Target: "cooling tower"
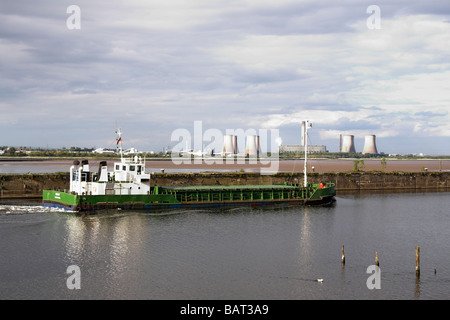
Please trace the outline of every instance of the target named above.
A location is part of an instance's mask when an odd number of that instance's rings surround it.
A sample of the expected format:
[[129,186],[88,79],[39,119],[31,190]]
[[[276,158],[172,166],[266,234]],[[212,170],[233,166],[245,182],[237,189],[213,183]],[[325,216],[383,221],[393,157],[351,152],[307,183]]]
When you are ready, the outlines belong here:
[[259,147],[259,136],[255,135],[249,135],[245,138],[247,138],[246,143],[245,155],[247,156],[251,156],[258,155],[259,153],[260,148]]
[[222,153],[227,154],[236,154],[238,153],[237,148],[237,136],[226,134],[224,136],[224,141],[222,151]]
[[376,137],[375,135],[366,135],[365,137],[365,141],[364,148],[362,153],[365,154],[377,154],[376,141],[375,143]]
[[233,154],[233,135],[226,135],[228,134],[224,135],[224,140],[223,144],[222,153],[227,154]]
[[341,145],[341,149],[340,152],[352,153],[356,153],[354,142],[354,136],[352,135],[342,135]]

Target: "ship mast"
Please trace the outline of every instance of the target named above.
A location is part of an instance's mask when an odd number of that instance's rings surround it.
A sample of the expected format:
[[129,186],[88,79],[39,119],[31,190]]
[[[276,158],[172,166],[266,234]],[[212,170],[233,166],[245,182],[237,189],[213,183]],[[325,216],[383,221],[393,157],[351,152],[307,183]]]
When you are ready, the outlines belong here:
[[305,154],[304,165],[304,187],[307,187],[307,158],[308,140],[308,128],[312,127],[312,124],[307,120],[305,123],[303,135],[304,142],[303,140]]
[[121,162],[123,162],[123,156],[122,139],[122,133],[120,128],[119,128],[114,132],[117,134],[116,143],[116,148],[120,143],[119,149],[121,158]]

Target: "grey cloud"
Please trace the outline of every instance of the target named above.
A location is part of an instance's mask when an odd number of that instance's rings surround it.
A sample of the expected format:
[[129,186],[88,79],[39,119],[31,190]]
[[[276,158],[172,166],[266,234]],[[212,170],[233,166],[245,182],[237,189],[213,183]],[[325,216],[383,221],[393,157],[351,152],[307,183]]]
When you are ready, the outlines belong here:
[[448,115],[448,112],[441,113],[426,111],[422,111],[424,112],[417,112],[413,114],[416,116],[427,118],[438,117],[442,117]]
[[[30,128],[6,143],[39,144],[41,134],[50,137],[61,137],[61,141],[84,141],[89,147],[89,139],[96,134],[91,128],[102,128],[99,134],[108,137],[115,121],[119,119],[128,130],[127,135],[141,137],[150,145],[166,144],[172,130],[178,127],[191,128],[193,120],[203,120],[206,126],[224,128],[244,127],[254,117],[275,113],[291,114],[298,110],[356,111],[362,107],[348,103],[345,93],[360,83],[344,81],[343,75],[350,73],[348,68],[354,65],[351,48],[340,47],[347,34],[360,32],[349,26],[367,18],[366,7],[373,3],[366,1],[346,1],[337,3],[329,1],[292,2],[284,4],[241,6],[239,2],[223,1],[224,7],[182,28],[158,28],[144,23],[147,15],[141,14],[133,21],[134,11],[141,9],[151,11],[143,1],[142,7],[127,7],[124,3],[116,1],[106,3],[77,1],[82,10],[82,30],[68,30],[65,25],[69,1],[41,1],[33,5],[26,1],[6,1],[2,6],[0,25],[0,44],[4,44],[0,66],[0,96],[3,102],[11,104],[16,119],[21,119],[24,127],[33,124]],[[237,42],[249,35],[331,35],[334,43],[317,43],[323,50],[323,56],[313,57],[316,62],[303,66],[304,57],[299,52],[298,65],[312,72],[305,74],[297,71],[295,62],[288,64],[280,60],[276,66],[258,69],[231,61],[219,61],[210,49],[220,48]],[[445,14],[450,6],[443,1],[431,4],[407,1],[394,2],[378,1],[383,19],[412,13]],[[330,129],[342,130],[347,129],[380,128],[375,122],[384,116],[373,116],[374,122],[343,120]],[[365,65],[371,67],[387,58],[369,53]],[[74,115],[81,118],[85,114],[91,114],[95,120],[73,124],[71,120]],[[438,114],[415,113],[416,117],[434,117]],[[433,56],[433,63],[445,63],[445,58]],[[388,75],[396,75],[389,66],[384,65]],[[3,126],[0,133],[11,131],[13,127]],[[403,119],[400,113],[385,116]],[[411,72],[409,66],[405,66],[401,71],[405,73]],[[308,99],[314,93],[323,99]],[[328,95],[337,96],[336,100],[323,98]],[[412,51],[422,50],[418,44]],[[348,54],[348,62],[341,59]],[[41,133],[40,128],[45,128],[47,133]],[[365,81],[363,73],[358,80]],[[337,57],[328,52],[338,52]]]

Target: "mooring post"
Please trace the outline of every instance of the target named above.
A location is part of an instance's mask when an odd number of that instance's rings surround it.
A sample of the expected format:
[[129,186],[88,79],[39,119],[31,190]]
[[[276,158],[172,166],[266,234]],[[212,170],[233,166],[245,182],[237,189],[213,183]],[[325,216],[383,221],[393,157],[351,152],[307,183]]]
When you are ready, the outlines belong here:
[[416,246],[415,251],[416,270],[416,276],[419,277],[420,275],[420,247]]
[[341,261],[342,265],[345,265],[345,258],[344,249],[344,245],[342,245],[342,254]]
[[375,263],[378,268],[379,266],[379,259],[377,251],[375,254]]

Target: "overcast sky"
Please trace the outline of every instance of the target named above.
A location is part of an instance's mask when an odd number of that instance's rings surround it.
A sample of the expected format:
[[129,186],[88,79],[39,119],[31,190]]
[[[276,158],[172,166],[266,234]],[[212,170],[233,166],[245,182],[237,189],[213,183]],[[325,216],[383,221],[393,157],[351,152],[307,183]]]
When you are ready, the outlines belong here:
[[[54,147],[114,147],[116,121],[124,132],[124,147],[160,151],[163,146],[171,144],[171,133],[180,127],[193,131],[193,121],[202,121],[203,128],[228,129],[279,129],[283,144],[298,144],[300,140],[300,121],[308,119],[312,122],[311,144],[326,145],[329,151],[338,151],[339,134],[355,134],[356,151],[362,151],[364,134],[376,134],[378,151],[394,153],[450,154],[450,1],[370,1],[230,0],[64,1],[44,0],[38,1],[0,0],[0,145]],[[67,9],[73,3],[80,8],[80,29],[67,28],[75,22]],[[380,7],[380,29],[374,28],[374,12],[366,13],[370,4]]]

